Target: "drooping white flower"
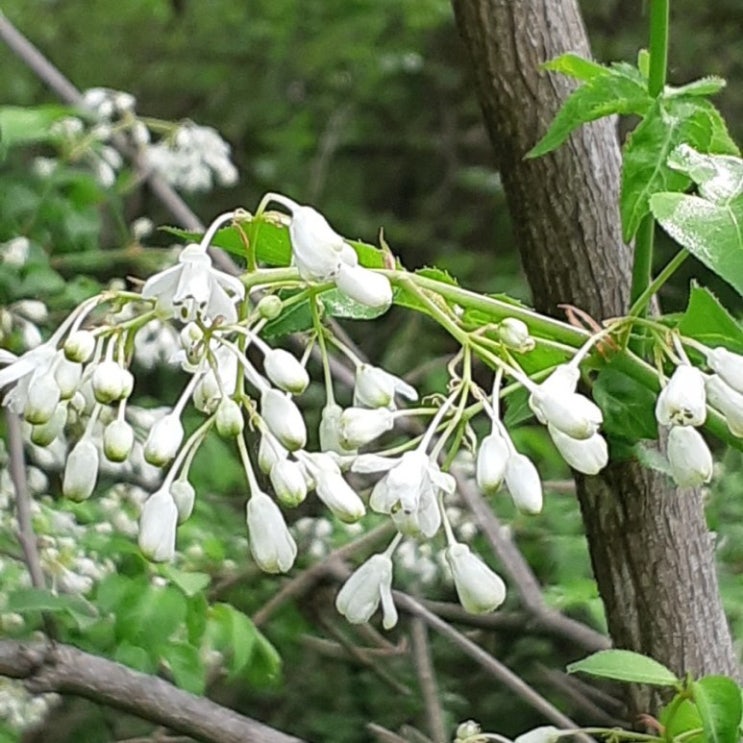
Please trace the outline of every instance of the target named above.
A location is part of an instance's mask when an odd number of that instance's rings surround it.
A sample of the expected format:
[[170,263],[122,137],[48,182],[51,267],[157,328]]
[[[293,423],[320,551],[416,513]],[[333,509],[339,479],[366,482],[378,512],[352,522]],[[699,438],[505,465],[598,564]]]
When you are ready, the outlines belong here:
[[706,377],[705,386],[708,403],[723,415],[731,433],[736,436],[743,437],[743,395],[725,382],[718,374]]
[[670,430],[667,443],[667,454],[674,481],[681,487],[696,487],[710,481],[713,473],[713,461],[711,453],[701,434],[693,427],[686,425],[673,425]]
[[64,344],[63,350],[67,359],[73,362],[81,363],[85,363],[92,357],[96,344],[96,339],[92,332],[85,330],[78,330],[71,333],[67,338]]
[[310,381],[307,371],[293,354],[283,349],[271,349],[264,355],[264,371],[271,382],[282,390],[294,394],[301,394],[307,387]]
[[532,461],[522,453],[514,452],[509,458],[506,466],[505,481],[513,502],[520,511],[529,514],[537,514],[541,512],[543,503],[543,495],[541,482],[538,471]]
[[60,392],[61,399],[67,400],[71,398],[77,390],[80,384],[82,376],[82,364],[70,361],[62,355],[58,355],[54,364],[54,377]]
[[140,516],[138,542],[140,549],[150,560],[158,562],[165,562],[173,559],[175,552],[176,530],[178,518],[178,509],[167,487],[163,487],[150,496],[144,504]]
[[482,561],[479,557],[472,553],[467,545],[460,543],[454,543],[447,548],[445,552],[446,558],[452,572],[457,593],[461,604],[466,611],[473,614],[480,614],[490,612],[502,604],[506,596],[506,588],[503,580]]
[[386,276],[359,265],[349,265],[341,262],[335,279],[336,287],[347,296],[359,303],[374,309],[386,309],[391,305],[393,297],[392,287]]
[[307,468],[315,484],[315,489],[318,496],[337,518],[347,523],[354,523],[364,516],[366,512],[364,504],[358,495],[345,480],[338,465],[328,453],[297,453],[300,460]]
[[182,524],[190,517],[193,511],[195,500],[195,489],[183,474],[174,481],[170,487],[170,493],[177,508],[178,514],[177,524]]
[[66,461],[63,479],[62,490],[64,496],[76,501],[81,501],[89,498],[93,491],[97,480],[99,464],[99,456],[97,448],[89,436],[84,436],[72,449]]
[[419,398],[415,389],[400,378],[379,367],[368,364],[359,364],[356,369],[353,402],[355,407],[396,409],[395,395],[398,394],[414,402]]
[[276,438],[271,432],[267,431],[263,433],[260,439],[257,459],[259,468],[265,475],[269,473],[276,461],[284,459],[288,456],[288,451]]
[[119,364],[112,360],[108,359],[100,362],[94,368],[91,381],[93,392],[97,401],[103,404],[108,404],[124,398],[129,382],[125,374],[126,370]]
[[307,439],[306,427],[300,411],[288,395],[273,388],[268,388],[263,391],[261,398],[261,415],[270,431],[288,451],[295,451],[304,447]]
[[67,407],[63,405],[59,405],[50,419],[44,424],[32,426],[31,440],[35,445],[44,447],[48,446],[58,438],[66,425],[68,412]]
[[398,615],[391,593],[392,573],[392,562],[389,556],[382,554],[372,556],[351,575],[339,592],[335,601],[337,610],[353,624],[367,623],[382,602],[383,627],[390,630],[397,623]]
[[340,443],[344,448],[353,450],[372,441],[393,428],[394,420],[392,412],[385,408],[368,409],[352,407],[344,410],[340,417],[339,425]]
[[150,430],[144,446],[144,456],[146,461],[155,466],[163,466],[174,458],[183,441],[184,431],[179,415],[170,413],[157,420]]
[[553,426],[548,424],[548,431],[559,452],[568,465],[578,471],[588,475],[595,475],[608,464],[608,448],[606,440],[598,433],[586,439],[574,439]]
[[550,424],[572,438],[581,439],[588,439],[597,432],[603,420],[602,412],[598,406],[585,396],[575,392],[574,374],[559,370],[567,368],[563,366],[558,368],[550,377],[533,390],[529,398],[529,405],[541,423]]
[[357,449],[347,449],[341,440],[340,427],[340,422],[343,409],[338,405],[334,403],[329,403],[322,409],[319,431],[320,448],[322,452],[335,452],[342,455],[355,454]]
[[39,425],[48,422],[53,416],[59,404],[61,397],[61,392],[51,368],[44,373],[38,375],[28,387],[27,396],[23,412],[25,420],[32,424]]
[[507,462],[511,452],[508,442],[499,431],[495,430],[483,439],[479,448],[476,461],[476,482],[481,492],[486,495],[490,495],[496,493],[500,487],[505,476]]
[[195,244],[189,244],[180,252],[178,265],[164,270],[148,279],[142,290],[142,297],[146,299],[155,299],[159,310],[165,316],[177,316],[182,322],[190,322],[199,317],[205,320],[213,320],[218,317],[223,317],[227,323],[237,321],[236,302],[244,298],[245,287],[237,278],[213,268],[211,259],[202,246]]
[[269,477],[277,497],[281,502],[290,507],[298,506],[305,498],[307,493],[307,484],[301,464],[289,459],[278,459],[270,469]]
[[658,397],[655,410],[656,418],[661,425],[691,426],[698,426],[703,424],[706,418],[706,400],[704,375],[699,369],[685,362],[677,366],[667,385],[663,388]]
[[0,362],[9,364],[0,371],[0,389],[15,382],[15,387],[4,396],[3,405],[8,407],[11,411],[19,415],[24,413],[29,397],[29,390],[35,386],[39,380],[52,372],[52,367],[58,352],[51,343],[44,343],[27,351],[18,358],[4,350]]
[[717,347],[707,352],[707,362],[711,369],[716,372],[725,383],[739,393],[743,394],[743,356],[732,352],[723,347]]
[[124,420],[116,419],[107,425],[103,433],[103,450],[107,459],[113,462],[122,462],[126,460],[131,452],[134,444],[134,432],[132,426]]
[[249,537],[250,550],[258,566],[264,571],[270,573],[286,572],[291,569],[297,554],[296,544],[287,527],[280,509],[272,499],[263,492],[257,491],[252,494],[247,505],[247,522]]
[[244,428],[244,419],[241,407],[236,401],[229,397],[223,397],[217,408],[215,420],[215,424],[219,435],[225,438],[233,438],[241,434]]
[[558,743],[562,738],[560,730],[551,725],[538,727],[520,735],[515,739],[513,743]]

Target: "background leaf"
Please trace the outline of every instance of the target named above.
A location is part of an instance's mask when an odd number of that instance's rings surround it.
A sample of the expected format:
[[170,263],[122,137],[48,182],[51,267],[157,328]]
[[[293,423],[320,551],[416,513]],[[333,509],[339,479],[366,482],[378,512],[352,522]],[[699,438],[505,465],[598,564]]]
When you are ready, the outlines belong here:
[[739,739],[739,728],[743,711],[740,688],[736,682],[726,676],[708,676],[692,683],[691,690],[701,719],[706,741],[710,743],[736,743]]
[[598,652],[584,659],[571,664],[567,668],[568,673],[574,673],[580,671],[591,675],[628,682],[665,686],[676,686],[679,682],[674,673],[660,663],[651,658],[631,651],[618,649],[611,649]]

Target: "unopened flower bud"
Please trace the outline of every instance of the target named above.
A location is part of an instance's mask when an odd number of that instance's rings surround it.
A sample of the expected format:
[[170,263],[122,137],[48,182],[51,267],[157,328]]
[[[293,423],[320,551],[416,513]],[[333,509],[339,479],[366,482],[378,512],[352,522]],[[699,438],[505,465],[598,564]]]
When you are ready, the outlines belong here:
[[524,322],[516,318],[506,318],[498,324],[498,334],[502,342],[508,347],[519,352],[524,353],[532,350],[536,344],[534,338],[530,335],[528,327]]
[[29,388],[23,412],[25,420],[33,425],[40,425],[49,421],[54,414],[59,404],[61,395],[59,387],[51,370],[34,379]]
[[551,726],[543,726],[530,730],[514,739],[514,743],[558,743],[562,738],[562,732],[555,727]]
[[339,405],[333,403],[329,403],[322,409],[319,431],[320,448],[322,452],[327,452],[331,451],[341,454],[353,454],[357,450],[345,448],[340,437],[340,421],[343,410]]
[[368,622],[382,602],[383,624],[385,629],[391,629],[397,623],[398,615],[391,592],[392,576],[392,562],[389,556],[382,554],[376,554],[363,563],[349,578],[338,593],[335,604],[337,609],[350,623],[359,624]]
[[184,430],[179,417],[173,414],[169,414],[155,422],[150,431],[144,446],[144,457],[147,462],[155,466],[163,466],[173,459],[181,445],[184,435]]
[[480,614],[490,612],[502,604],[506,596],[506,588],[502,579],[494,572],[477,556],[472,553],[467,545],[459,543],[454,543],[446,549],[445,555],[452,572],[457,593],[461,604],[466,611],[473,614]]
[[359,303],[374,309],[386,309],[391,305],[393,297],[391,285],[387,277],[359,265],[353,266],[341,264],[336,279],[336,285],[339,290],[355,301]]
[[69,361],[80,363],[85,363],[92,357],[96,344],[95,336],[89,331],[85,330],[79,330],[70,334],[66,340],[64,346],[64,354]]
[[603,420],[602,412],[598,406],[586,397],[578,393],[566,391],[550,383],[549,379],[534,390],[529,398],[529,405],[541,423],[550,424],[572,438],[579,439],[587,439],[594,435],[598,430]]
[[131,370],[121,367],[122,383],[122,388],[121,399],[126,399],[130,397],[133,391],[134,383],[134,375],[129,371]]
[[338,270],[345,242],[330,226],[324,216],[311,207],[299,205],[283,197],[280,202],[292,210],[292,218],[289,228],[293,256],[301,277],[307,281],[326,281],[334,277]]
[[285,459],[288,455],[288,451],[269,431],[261,436],[258,452],[258,465],[261,471],[268,475],[275,463],[281,459]]
[[336,517],[347,523],[352,523],[357,521],[365,515],[366,510],[363,502],[342,476],[340,469],[330,455],[325,453],[318,453],[305,457],[302,461],[307,464],[310,474],[315,482],[317,495]]
[[50,419],[44,424],[33,426],[31,434],[31,440],[35,445],[44,447],[50,445],[62,432],[67,421],[67,408],[59,404]]
[[411,401],[418,400],[417,391],[403,380],[381,368],[366,364],[360,364],[356,369],[353,403],[355,407],[378,408],[383,406],[392,410],[396,408],[394,396],[399,394]]
[[462,723],[457,727],[455,743],[479,743],[474,740],[476,736],[480,735],[482,731],[481,726],[471,719]]
[[588,475],[595,475],[608,464],[608,447],[604,438],[598,433],[587,439],[574,439],[553,426],[548,424],[548,430],[552,439],[563,458],[569,466],[578,471]]
[[259,491],[252,494],[247,506],[247,521],[250,549],[255,561],[262,570],[269,573],[287,572],[293,566],[297,551],[296,544],[288,529],[278,506],[268,495]]
[[307,439],[306,427],[299,409],[287,395],[277,390],[270,388],[264,391],[261,398],[261,414],[267,426],[282,445],[290,451],[295,451],[304,447]]
[[711,375],[706,378],[705,385],[708,403],[723,415],[731,433],[736,436],[743,437],[743,395],[730,386],[718,375]]
[[104,454],[109,461],[116,462],[123,462],[130,456],[134,442],[134,432],[132,426],[124,420],[116,419],[107,425],[103,433],[103,448]]
[[270,480],[277,498],[285,505],[289,507],[294,507],[298,505],[306,498],[307,490],[307,485],[301,464],[288,459],[280,459],[275,462],[270,471]]
[[57,361],[55,366],[54,375],[55,380],[60,390],[61,399],[67,400],[71,398],[76,392],[82,377],[82,364],[70,361],[66,358],[60,357]]
[[477,455],[476,466],[476,483],[483,494],[488,495],[495,494],[500,487],[505,476],[506,466],[510,453],[508,443],[498,431],[494,431],[483,439]]
[[178,514],[177,524],[183,524],[191,515],[194,507],[195,499],[195,489],[182,474],[172,484],[170,488],[170,493],[177,508]]
[[369,409],[352,407],[344,410],[340,417],[339,425],[340,443],[347,449],[355,449],[370,442],[394,427],[394,415],[386,408]]
[[743,356],[729,351],[723,347],[718,347],[708,351],[707,356],[707,362],[711,369],[717,373],[723,381],[739,393],[743,394]]
[[122,367],[117,363],[111,360],[104,360],[97,365],[94,370],[92,376],[92,386],[95,397],[98,402],[104,404],[108,404],[120,400],[123,396],[125,389],[126,380],[124,378]]
[[509,458],[506,468],[505,481],[514,504],[519,510],[527,514],[537,514],[542,510],[543,500],[542,487],[538,472],[532,461],[524,455],[519,453],[513,453]]
[[277,295],[266,295],[260,299],[256,308],[259,314],[264,318],[268,320],[273,320],[279,316],[283,307],[283,302]]
[[264,370],[271,382],[282,390],[294,394],[302,394],[309,384],[309,376],[303,365],[289,352],[283,349],[271,349],[264,356]]
[[706,400],[704,375],[699,369],[688,364],[680,364],[676,368],[667,385],[663,388],[658,397],[655,410],[657,421],[663,425],[688,426],[698,426],[703,424],[706,418]]
[[217,430],[220,436],[227,438],[233,438],[241,434],[244,428],[244,419],[241,407],[236,401],[228,397],[223,397],[217,408],[215,421]]
[[64,472],[62,489],[64,496],[76,501],[81,501],[89,498],[93,491],[97,480],[99,461],[98,449],[88,436],[84,436],[73,448],[67,459]]
[[141,550],[150,560],[157,562],[165,562],[173,559],[175,552],[176,530],[178,515],[178,509],[169,491],[165,488],[161,488],[150,496],[144,504],[140,517],[138,543]]
[[696,487],[711,480],[713,472],[713,461],[711,453],[701,434],[695,428],[685,425],[676,425],[671,427],[668,437],[667,448],[667,454],[673,478],[677,485],[681,487]]

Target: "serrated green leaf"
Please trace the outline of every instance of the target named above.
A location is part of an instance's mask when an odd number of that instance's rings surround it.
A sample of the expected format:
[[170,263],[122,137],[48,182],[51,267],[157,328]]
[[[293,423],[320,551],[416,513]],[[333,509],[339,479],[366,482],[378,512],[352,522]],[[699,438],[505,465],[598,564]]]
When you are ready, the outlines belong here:
[[158,587],[147,585],[143,591],[139,584],[134,583],[124,595],[115,612],[115,632],[119,639],[128,641],[137,646],[150,649],[162,646],[183,625],[186,615],[186,599],[179,589],[171,587]]
[[688,175],[698,187],[698,195],[718,205],[726,205],[743,193],[743,159],[730,155],[724,155],[704,154],[687,145],[681,145],[672,151],[668,160],[668,165],[672,168]]
[[603,429],[609,437],[633,443],[643,439],[657,439],[657,424],[654,413],[656,394],[638,381],[628,376],[618,369],[608,365],[600,371],[595,381],[592,392],[594,400],[602,410],[604,417]]
[[679,332],[685,336],[693,338],[710,347],[723,346],[734,352],[743,353],[743,328],[728,312],[710,290],[693,282],[688,305],[679,322],[678,327]]
[[313,327],[313,317],[310,305],[309,300],[305,300],[294,305],[282,312],[280,316],[265,325],[262,334],[265,338],[274,338],[283,336],[292,333],[302,332]]
[[593,61],[572,53],[567,53],[550,60],[542,65],[542,69],[560,73],[584,81],[588,81],[593,79],[598,76],[606,74],[608,68]]
[[373,308],[355,301],[342,292],[336,289],[331,289],[322,293],[320,297],[326,311],[330,316],[340,318],[370,320],[387,313],[388,307]]
[[686,96],[708,96],[716,94],[724,88],[727,83],[723,78],[716,76],[707,76],[678,87],[667,86],[664,95],[665,97]]
[[170,565],[164,565],[161,569],[163,575],[176,585],[187,597],[191,597],[202,592],[209,585],[211,578],[207,573],[182,571]]
[[548,131],[532,150],[525,157],[530,158],[541,156],[559,147],[567,138],[571,132],[583,124],[614,114],[632,114],[644,116],[650,108],[653,102],[647,91],[646,84],[636,68],[626,64],[618,64],[605,68],[603,74],[597,74],[577,88],[567,99],[555,117]]
[[708,676],[692,683],[691,687],[692,695],[701,719],[707,743],[736,743],[739,739],[739,728],[743,711],[740,688],[736,682],[726,676]]
[[684,738],[685,743],[703,743],[701,718],[695,705],[689,699],[685,699],[676,705],[673,700],[661,710],[659,721],[664,727],[666,739],[673,740],[680,735],[698,729],[700,734]]
[[211,606],[207,620],[207,632],[215,648],[227,656],[229,673],[234,676],[242,671],[247,665],[251,659],[257,638],[260,634],[250,619],[244,614],[228,604],[220,603]]
[[627,682],[664,686],[674,686],[680,683],[673,672],[654,659],[632,651],[617,649],[610,649],[597,652],[586,658],[571,664],[567,668],[568,673],[582,672],[595,676]]
[[168,663],[176,684],[181,688],[194,694],[200,695],[204,693],[206,673],[198,649],[186,643],[178,642],[172,642],[160,648],[160,656]]
[[743,293],[743,196],[739,196],[725,205],[719,205],[697,196],[674,193],[655,193],[650,200],[650,207],[655,218],[674,240],[687,249],[704,264],[733,286],[739,293]]

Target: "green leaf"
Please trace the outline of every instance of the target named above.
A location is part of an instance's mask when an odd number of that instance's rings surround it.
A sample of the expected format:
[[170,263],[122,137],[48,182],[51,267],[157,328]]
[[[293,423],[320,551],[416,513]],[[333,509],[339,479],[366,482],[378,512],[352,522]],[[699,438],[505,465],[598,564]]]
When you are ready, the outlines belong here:
[[46,105],[48,106],[28,107],[4,106],[0,107],[0,139],[5,147],[9,147],[20,144],[27,144],[52,140],[56,138],[50,131],[52,124],[59,119],[72,113],[70,109],[56,105]]
[[610,437],[633,443],[643,439],[657,439],[657,424],[654,413],[656,394],[638,381],[609,364],[600,371],[593,386],[593,398],[602,410],[604,417],[604,431]]
[[721,91],[727,84],[725,80],[717,76],[707,76],[678,87],[667,86],[664,95],[668,98],[678,96],[708,96],[713,95]]
[[63,613],[72,617],[81,627],[90,624],[90,621],[98,617],[98,611],[95,606],[81,596],[66,594],[57,595],[46,589],[28,588],[22,588],[9,593],[4,609],[8,611],[22,614],[33,612]]
[[355,301],[343,293],[336,289],[330,289],[321,294],[320,298],[324,306],[326,311],[330,316],[342,318],[369,320],[378,317],[387,312],[389,307],[373,308]]
[[[659,717],[659,721],[665,728],[665,739],[672,740],[684,733],[694,730],[702,730],[702,722],[697,707],[689,699],[685,699],[676,705],[673,700],[663,708]],[[702,743],[703,737],[700,731],[699,735],[684,738],[685,743]]]
[[279,653],[263,634],[257,633],[254,655],[250,664],[246,667],[243,675],[253,686],[264,687],[273,685],[279,680],[282,663]]
[[174,680],[179,687],[197,695],[204,694],[206,672],[199,653],[198,649],[186,643],[178,642],[172,642],[160,648],[160,655],[168,664],[173,675]]
[[576,128],[591,121],[615,114],[632,114],[644,116],[652,104],[645,82],[637,69],[628,64],[621,63],[603,68],[603,75],[594,70],[593,75],[570,95],[556,115],[547,133],[525,157],[530,158],[541,156],[559,147]]
[[209,608],[206,598],[203,594],[197,594],[189,599],[187,603],[186,626],[188,637],[188,642],[198,647],[205,632],[207,624],[207,615]]
[[143,648],[127,641],[123,641],[117,644],[114,655],[114,660],[137,670],[147,673],[155,672],[156,664],[149,653]]
[[176,585],[187,597],[191,597],[202,592],[209,585],[211,578],[207,573],[182,571],[170,565],[164,565],[161,570],[163,575]]
[[726,205],[743,193],[743,158],[731,155],[704,154],[685,144],[674,149],[668,158],[668,165],[672,168],[688,175],[698,187],[698,195],[718,205]]
[[265,325],[262,334],[265,338],[273,338],[283,336],[292,333],[301,332],[313,327],[313,318],[309,300],[305,300],[294,305],[288,309],[283,311],[280,316]]
[[692,683],[691,689],[702,723],[707,743],[736,743],[739,739],[739,728],[743,711],[740,688],[736,682],[726,676],[708,676]]
[[670,236],[708,267],[733,286],[739,293],[743,294],[743,200],[741,195],[724,205],[715,204],[701,197],[676,193],[656,193],[650,200],[650,207],[655,218]]
[[138,583],[134,583],[124,595],[115,612],[115,629],[117,637],[138,646],[150,649],[160,647],[183,625],[186,615],[186,599],[181,591],[172,587],[158,587],[147,585],[144,591]]
[[233,676],[241,672],[247,665],[251,658],[257,638],[260,634],[250,619],[244,614],[228,604],[218,603],[210,607],[207,623],[207,633],[216,649],[225,654],[228,660],[228,669]]
[[723,346],[737,353],[743,353],[743,328],[729,313],[709,289],[700,286],[693,282],[688,305],[680,320],[678,327],[679,332],[685,336],[693,338],[706,345],[712,347]]
[[541,69],[560,73],[584,81],[588,81],[593,79],[598,76],[606,74],[607,68],[604,66],[582,57],[573,53],[566,53],[543,64]]
[[626,650],[616,649],[610,649],[597,652],[586,658],[571,664],[567,668],[568,673],[582,672],[595,676],[633,683],[638,683],[663,686],[676,686],[679,682],[674,673],[655,660],[641,654]]

